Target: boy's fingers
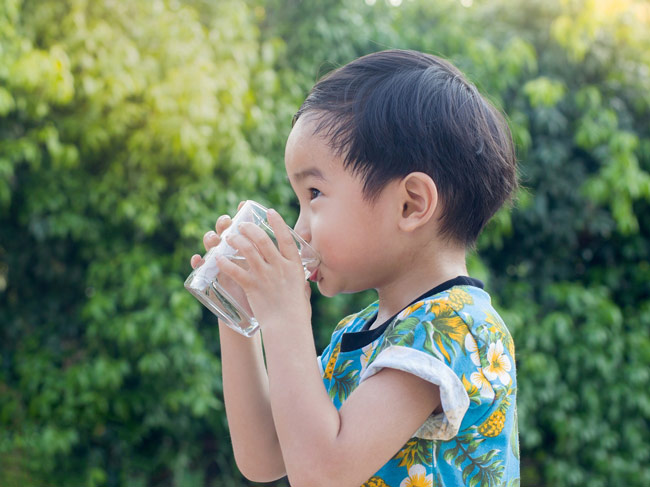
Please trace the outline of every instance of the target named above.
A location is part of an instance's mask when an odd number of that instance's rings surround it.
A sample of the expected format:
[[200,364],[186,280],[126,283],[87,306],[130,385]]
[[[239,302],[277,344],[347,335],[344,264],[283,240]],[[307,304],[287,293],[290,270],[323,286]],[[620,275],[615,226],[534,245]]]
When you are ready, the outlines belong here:
[[228,276],[237,284],[245,290],[248,282],[248,275],[246,271],[223,256],[219,255],[216,258],[217,265],[221,271]]
[[221,215],[217,220],[215,225],[215,229],[216,231],[219,235],[232,224],[232,221],[229,215]]
[[226,237],[227,244],[236,250],[247,262],[248,266],[252,269],[259,269],[265,262],[264,257],[261,255],[255,242],[250,239],[248,235],[241,233],[241,227],[239,227],[240,233]]
[[215,246],[219,244],[220,240],[220,238],[217,234],[217,233],[213,231],[209,231],[204,235],[203,240],[204,246],[206,250],[206,251]]
[[260,227],[250,222],[244,222],[238,228],[240,233],[251,241],[257,249],[261,257],[267,262],[271,263],[277,259],[278,251],[269,235]]
[[268,221],[275,234],[280,252],[284,257],[290,260],[299,260],[299,256],[297,246],[288,226],[286,224],[281,216],[277,211],[270,209],[268,212]]
[[203,264],[203,260],[201,256],[197,254],[196,254],[192,256],[190,261],[191,265],[192,268],[195,269],[201,265]]

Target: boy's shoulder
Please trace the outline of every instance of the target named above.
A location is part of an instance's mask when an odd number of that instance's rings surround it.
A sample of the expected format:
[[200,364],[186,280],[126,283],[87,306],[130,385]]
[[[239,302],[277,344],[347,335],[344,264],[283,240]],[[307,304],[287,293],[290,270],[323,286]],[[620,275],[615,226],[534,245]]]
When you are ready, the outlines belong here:
[[425,296],[416,301],[400,312],[395,318],[395,322],[410,318],[434,319],[438,317],[446,317],[452,314],[457,315],[462,319],[472,320],[478,315],[485,314],[486,316],[497,313],[492,306],[490,295],[480,287],[469,285],[456,285],[437,293]]
[[479,341],[491,341],[497,338],[502,338],[510,343],[511,335],[505,323],[493,306],[490,295],[482,288],[470,285],[457,285],[438,293],[424,297],[406,308],[394,319],[389,328],[413,328],[421,326],[430,333],[440,335],[460,333],[462,327],[462,335],[470,334]]
[[[506,326],[492,305],[490,295],[480,287],[472,285],[455,285],[442,291],[422,297],[408,306],[394,317],[393,324],[408,318],[434,319],[438,316],[442,317],[452,314],[457,314],[463,320],[474,321],[482,316],[484,320],[493,321],[502,326]],[[378,312],[378,300],[359,311],[342,318],[334,329],[334,333],[343,331],[344,332],[355,331]]]
[[[474,338],[478,345],[485,344],[500,340],[514,353],[511,334],[503,320],[493,306],[490,295],[478,285],[458,284],[441,291],[422,297],[405,308],[382,328],[382,333],[377,338],[385,346],[395,340],[402,342],[406,334],[421,335],[426,341],[426,336],[441,343],[452,342],[470,335]],[[369,320],[375,316],[378,310],[378,302],[376,301],[360,311],[345,317],[336,326],[332,334],[330,345],[340,342],[345,334],[362,331]]]

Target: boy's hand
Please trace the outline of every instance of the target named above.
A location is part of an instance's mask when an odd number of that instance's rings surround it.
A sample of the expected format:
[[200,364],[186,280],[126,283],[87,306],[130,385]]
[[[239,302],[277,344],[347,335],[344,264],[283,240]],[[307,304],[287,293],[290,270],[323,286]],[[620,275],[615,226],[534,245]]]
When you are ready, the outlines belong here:
[[244,223],[239,226],[239,234],[227,237],[228,244],[239,251],[249,264],[247,270],[222,257],[217,257],[217,263],[221,271],[230,277],[244,289],[252,310],[262,329],[278,326],[305,325],[309,326],[311,321],[311,307],[309,301],[309,286],[305,279],[304,269],[294,240],[287,225],[279,214],[273,210],[268,210],[268,221],[275,235],[278,244],[277,248],[265,231],[251,223]]
[[[228,215],[221,215],[217,220],[215,226],[216,231],[209,231],[204,234],[203,238],[203,242],[206,252],[218,245],[221,241],[221,235],[232,223],[232,218]],[[225,288],[228,293],[236,299],[251,316],[254,316],[246,299],[246,297],[237,286],[229,285],[230,278],[224,277],[219,280],[220,284]],[[195,269],[204,263],[203,258],[198,254],[194,254],[190,260],[191,267]],[[245,202],[241,201],[238,206],[238,211]]]
[[[217,220],[215,226],[216,231],[209,231],[204,234],[203,238],[203,242],[206,252],[220,243],[221,239],[220,235],[233,223],[229,215],[221,215]],[[191,258],[190,262],[193,269],[195,269],[204,263],[203,258],[198,254],[194,254]]]
[[[231,216],[223,214],[218,218],[215,224],[215,231],[209,231],[204,234],[203,241],[206,252],[220,243],[221,239],[220,235],[232,224]],[[197,268],[204,262],[201,256],[195,253],[191,258],[190,262],[193,269]],[[247,202],[245,201],[241,201],[238,206],[238,211]]]

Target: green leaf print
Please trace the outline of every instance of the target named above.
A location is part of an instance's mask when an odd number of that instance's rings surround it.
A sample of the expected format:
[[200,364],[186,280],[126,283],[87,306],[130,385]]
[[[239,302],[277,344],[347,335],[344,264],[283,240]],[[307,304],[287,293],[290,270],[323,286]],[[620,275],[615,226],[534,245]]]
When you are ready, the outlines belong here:
[[414,331],[420,320],[414,317],[409,317],[402,321],[394,321],[385,331],[383,340],[380,346],[376,348],[370,361],[371,361],[383,351],[391,346],[412,346],[415,338]]
[[396,460],[400,460],[399,466],[402,467],[406,466],[408,470],[413,464],[430,465],[433,463],[433,454],[428,442],[429,441],[415,437],[409,440],[401,451],[394,457]]
[[437,471],[436,474],[436,483],[434,487],[438,487],[438,486],[442,487],[443,485],[443,483],[441,475],[439,471]]
[[426,331],[425,342],[423,346],[424,350],[431,354],[432,356],[439,357],[441,353],[434,347],[433,336],[435,330],[432,322],[428,321],[429,322],[423,322]]
[[494,487],[500,486],[504,468],[500,459],[492,460],[500,452],[497,450],[492,450],[484,454],[477,457],[472,456],[484,440],[474,431],[467,434],[457,436],[455,440],[456,446],[445,452],[443,457],[448,464],[456,466],[460,471],[462,468],[462,475],[464,483],[469,486]]
[[456,447],[449,449],[444,452],[443,457],[446,462],[451,465],[453,461],[456,457],[460,451],[460,447],[456,445]]
[[512,452],[515,458],[518,460],[520,459],[519,445],[518,422],[517,410],[515,407],[514,414],[514,425],[511,429],[511,433],[510,442]]
[[461,351],[465,352],[464,341],[466,336],[469,332],[468,326],[458,314],[451,308],[447,305],[443,303],[433,309],[435,316],[433,320],[423,323],[427,331],[427,335],[424,346],[425,350],[444,360],[449,364],[451,361],[451,354],[456,355],[458,347]]
[[339,402],[342,404],[356,386],[357,382],[356,378],[359,372],[359,371],[353,368],[349,369],[353,363],[352,359],[338,364],[334,370],[332,378],[332,385],[329,391],[329,396],[332,398],[338,398]]
[[385,335],[385,343],[389,343],[392,345],[402,345],[411,346],[414,341],[414,331],[420,320],[415,317],[409,317],[402,321],[397,322],[386,331]]

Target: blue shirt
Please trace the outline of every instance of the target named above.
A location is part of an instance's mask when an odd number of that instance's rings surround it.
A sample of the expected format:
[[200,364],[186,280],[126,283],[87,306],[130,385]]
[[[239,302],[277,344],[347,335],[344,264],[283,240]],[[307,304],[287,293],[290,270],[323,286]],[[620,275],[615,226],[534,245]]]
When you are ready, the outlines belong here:
[[360,383],[386,367],[401,370],[438,385],[443,413],[431,415],[412,437],[364,486],[417,487],[513,487],[519,485],[519,455],[516,410],[516,381],[513,340],[504,323],[492,306],[489,295],[482,289],[482,282],[466,277],[459,277],[443,284],[418,299],[393,318],[375,329],[369,329],[377,313],[378,303],[374,303],[364,310],[341,321],[334,332],[330,343],[319,358],[324,384],[335,406],[339,408]]

